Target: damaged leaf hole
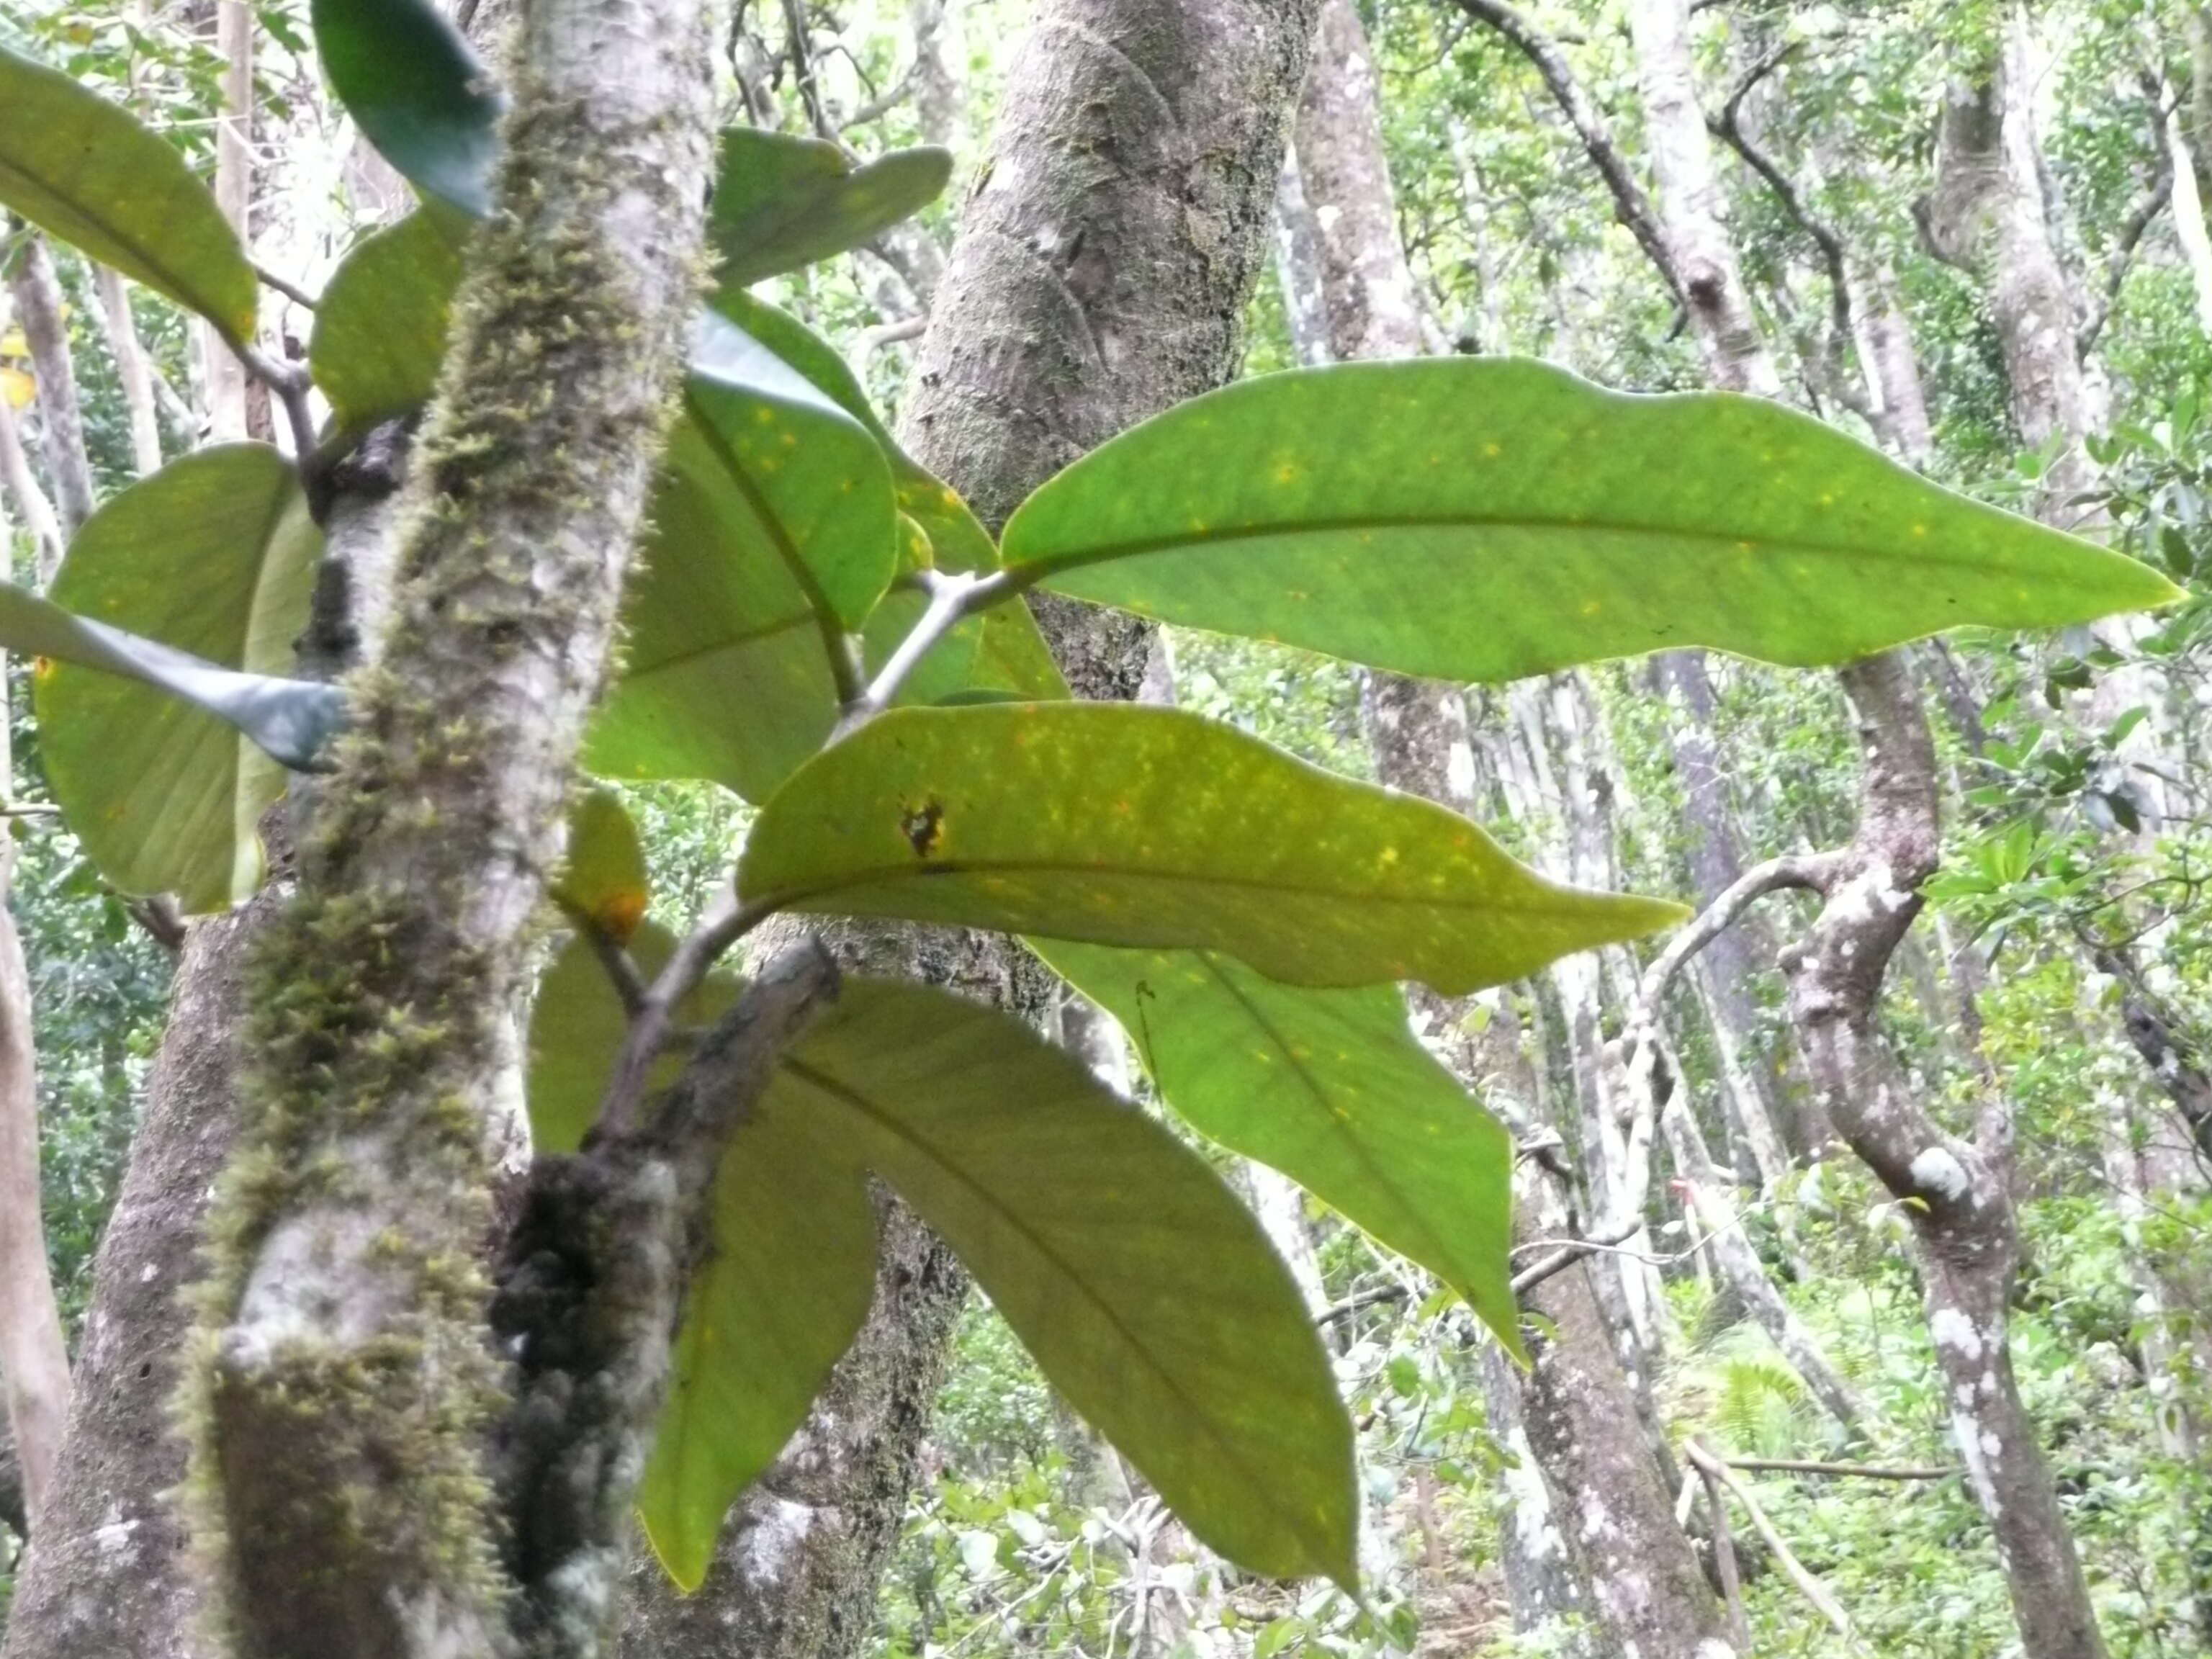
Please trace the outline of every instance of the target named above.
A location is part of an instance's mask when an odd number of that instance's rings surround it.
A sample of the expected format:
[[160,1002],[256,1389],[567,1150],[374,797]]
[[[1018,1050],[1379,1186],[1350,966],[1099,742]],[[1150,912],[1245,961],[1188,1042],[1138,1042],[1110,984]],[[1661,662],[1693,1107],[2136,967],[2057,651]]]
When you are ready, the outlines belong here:
[[933,797],[926,799],[918,806],[906,806],[900,821],[901,831],[913,848],[917,857],[927,859],[935,852],[941,842],[944,812],[943,804]]

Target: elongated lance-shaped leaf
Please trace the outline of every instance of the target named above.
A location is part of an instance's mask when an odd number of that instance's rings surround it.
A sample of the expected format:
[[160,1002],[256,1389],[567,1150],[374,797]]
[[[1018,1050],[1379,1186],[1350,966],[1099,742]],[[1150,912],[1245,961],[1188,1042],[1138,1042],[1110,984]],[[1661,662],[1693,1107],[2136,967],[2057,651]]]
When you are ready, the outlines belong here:
[[1203,1161],[1155,1122],[1111,1096],[1081,1064],[1012,1017],[916,984],[849,981],[839,1002],[792,1050],[769,1100],[769,1115],[788,1109],[816,1129],[817,1142],[877,1171],[945,1237],[1056,1387],[1129,1459],[1202,1540],[1249,1570],[1281,1577],[1322,1572],[1352,1584],[1356,1516],[1350,1428],[1323,1350],[1294,1284],[1252,1219]]
[[935,199],[949,180],[952,162],[949,151],[933,147],[897,151],[859,166],[842,149],[830,143],[749,127],[733,127],[724,131],[708,228],[709,244],[720,258],[717,274],[726,292],[862,246]]
[[2171,602],[2179,592],[2147,566],[1940,489],[1817,421],[1771,402],[1720,394],[1623,397],[1535,362],[1455,360],[1346,365],[1257,378],[1176,408],[1107,444],[1040,488],[1006,528],[1006,564],[1057,591],[1180,623],[1278,641],[1407,673],[1492,682],[1658,648],[1701,645],[1790,665],[1842,662],[1960,623],[2043,628]]
[[48,659],[35,684],[42,756],[54,793],[94,862],[121,891],[176,893],[189,911],[217,910],[250,894],[262,879],[258,820],[285,785],[278,765],[308,766],[343,707],[335,688],[280,678],[305,622],[321,542],[292,465],[266,446],[243,444],[206,448],[181,458],[105,503],[78,534],[53,585],[53,603],[8,589],[0,605],[7,645]]
[[335,92],[368,142],[416,188],[475,217],[489,210],[490,173],[499,145],[498,123],[505,101],[464,36],[427,0],[313,0],[311,13],[318,51]]
[[[1201,1538],[1256,1571],[1350,1575],[1353,1517],[1349,1427],[1297,1290],[1249,1219],[1204,1164],[1015,1019],[921,986],[849,980],[838,1002],[787,1054],[776,1082],[731,1144],[717,1177],[711,1251],[688,1301],[671,1390],[639,1500],[655,1551],[679,1584],[696,1586],[729,1505],[778,1454],[864,1316],[872,1286],[872,1218],[861,1176],[871,1169],[890,1182],[948,1238],[1056,1384],[1148,1476]],[[548,972],[532,1018],[529,1097],[535,1143],[544,1151],[574,1149],[591,1121],[623,1033],[622,1008],[587,946],[574,943]],[[671,941],[648,922],[630,943],[644,972],[664,963]],[[709,1019],[736,992],[718,975],[685,1018]]]
[[1320,990],[1279,984],[1218,953],[1140,951],[1032,939],[1040,957],[1121,1023],[1166,1103],[1212,1140],[1283,1172],[1388,1246],[1431,1270],[1464,1298],[1510,1351],[1519,1352],[1518,1322],[1510,1285],[1512,1139],[1410,1032],[1401,995],[1392,987]]
[[740,863],[739,888],[752,905],[832,913],[899,916],[1098,943],[1224,951],[1287,983],[1341,987],[1413,978],[1453,994],[1517,978],[1565,953],[1651,932],[1684,914],[1677,905],[1564,888],[1520,866],[1467,819],[1432,804],[1329,775],[1231,728],[1178,710],[1097,704],[1044,703],[894,711],[865,726],[796,772],[762,812]]
[[248,340],[254,330],[258,296],[255,276],[234,233],[209,191],[177,150],[124,110],[83,88],[66,75],[0,46],[0,202],[83,252],[204,317],[234,341]]

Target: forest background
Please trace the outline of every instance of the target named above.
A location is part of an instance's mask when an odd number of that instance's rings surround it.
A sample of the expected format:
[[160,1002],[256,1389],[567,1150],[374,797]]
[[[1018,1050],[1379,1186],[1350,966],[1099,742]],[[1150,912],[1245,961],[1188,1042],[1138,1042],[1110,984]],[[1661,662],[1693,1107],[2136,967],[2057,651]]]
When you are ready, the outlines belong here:
[[[2107,539],[2202,593],[2212,554],[2204,493],[2212,461],[2212,12],[2174,0],[1832,4],[1384,3],[1329,6],[1276,204],[1276,270],[1250,308],[1244,373],[1371,355],[1534,355],[1620,390],[1740,389],[1810,410],[1965,492]],[[1884,982],[1880,1021],[1913,1099],[1959,1133],[2002,1103],[2019,1243],[2006,1337],[2106,1650],[2128,1656],[2212,1652],[2211,1082],[2203,1059],[2212,945],[2198,896],[2212,857],[2206,726],[2212,611],[2197,597],[2159,617],[2041,639],[1957,634],[1908,656],[1934,730],[1944,811],[1941,867]],[[1978,1656],[2023,1650],[2020,1609],[1956,1441],[1951,1389],[1923,1310],[1911,1211],[1837,1141],[1792,1022],[1783,964],[1819,896],[1770,896],[1653,996],[1655,947],[1582,958],[1466,1007],[1419,1006],[1416,1021],[1524,1142],[1524,1267],[1571,1232],[1606,1243],[1568,1265],[1599,1314],[1586,1342],[1550,1307],[1551,1364],[1641,1407],[1614,1425],[1668,1474],[1668,1511],[1709,1585],[1686,1618],[1741,1620],[1753,1652]],[[1322,1322],[1360,1431],[1367,1596],[1249,1580],[1205,1552],[1052,1392],[982,1298],[967,1301],[894,1554],[848,1650],[889,1655],[1620,1652],[1620,1564],[1589,1543],[1602,1462],[1528,1438],[1527,1387],[1437,1283],[1266,1170],[1211,1153],[1248,1190]],[[1449,791],[1538,867],[1581,882],[1712,902],[1747,872],[1850,844],[1866,807],[1853,716],[1832,678],[1711,657],[1625,663],[1410,705],[1345,664],[1175,629],[1155,643],[1145,693],[1231,720],[1334,770],[1396,782],[1391,735],[1419,714],[1455,724]],[[879,402],[895,410],[1028,9],[1015,0],[787,0],[722,19],[727,115],[876,153],[926,142],[955,152],[953,188],[912,224],[763,290],[840,346]],[[308,295],[321,290],[378,191],[399,198],[322,88],[301,7],[140,3],[9,11],[0,36],[138,109],[232,192],[258,264]],[[47,805],[21,663],[8,811],[36,1048],[45,1236],[73,1341],[168,1008],[175,918],[110,890]],[[267,419],[179,312],[15,229],[0,349],[0,455],[15,569],[50,571],[63,525],[167,457]],[[705,902],[746,812],[708,785],[625,787],[647,839],[657,918],[681,929]],[[1054,1022],[1097,1067],[1141,1097],[1146,1043],[1072,1005]],[[1922,1477],[1747,1468],[1793,1460]],[[56,400],[67,353],[82,437]],[[1650,1098],[1660,1051],[1679,1088]],[[61,338],[33,337],[57,295]],[[718,1650],[672,1633],[659,1651]]]

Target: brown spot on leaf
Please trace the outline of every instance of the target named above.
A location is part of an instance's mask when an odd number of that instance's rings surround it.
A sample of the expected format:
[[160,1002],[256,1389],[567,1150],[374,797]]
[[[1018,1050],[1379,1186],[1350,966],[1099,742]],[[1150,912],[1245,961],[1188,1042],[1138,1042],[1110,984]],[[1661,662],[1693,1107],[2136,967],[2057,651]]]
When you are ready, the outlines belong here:
[[906,807],[901,820],[901,830],[919,858],[927,859],[936,850],[941,840],[944,810],[941,803],[933,798],[926,800],[921,805]]

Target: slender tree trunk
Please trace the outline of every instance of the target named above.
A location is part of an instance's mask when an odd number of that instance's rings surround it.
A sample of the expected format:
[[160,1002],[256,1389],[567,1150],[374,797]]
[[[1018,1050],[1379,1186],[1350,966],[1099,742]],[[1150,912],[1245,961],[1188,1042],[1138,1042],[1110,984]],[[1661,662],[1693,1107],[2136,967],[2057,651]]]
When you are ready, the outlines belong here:
[[[247,0],[216,0],[216,50],[221,63],[221,103],[216,119],[216,161],[214,191],[218,205],[245,246],[251,251],[255,112],[252,62],[253,9]],[[198,325],[199,348],[204,366],[207,414],[211,431],[217,439],[234,441],[249,436],[246,373],[210,324]]]
[[[1042,479],[1119,430],[1232,376],[1292,96],[1304,73],[1317,0],[1042,0],[1008,75],[997,131],[935,298],[900,420],[901,440],[995,526]],[[732,1631],[750,1659],[845,1659],[869,1637],[880,1575],[898,1529],[965,1278],[918,1223],[892,1212],[870,1322],[792,1447],[733,1512],[701,1592],[678,1599],[648,1563],[634,1573],[624,1653],[688,1658],[726,1652]],[[1089,697],[1133,697],[1146,670],[1149,629],[1135,619],[1040,595],[1032,599],[1074,691]],[[1031,1000],[1037,969],[992,954],[990,970],[1018,1004]]]
[[[36,1068],[31,1028],[32,1006],[27,968],[14,916],[0,902],[0,1383],[4,1383],[6,1417],[20,1467],[26,1514],[34,1534],[46,1523],[46,1502],[60,1453],[70,1393],[68,1358],[47,1261],[40,1202]],[[0,898],[3,898],[13,861],[13,846],[0,850]]]
[[[1939,125],[1936,189],[1918,214],[1929,246],[1942,258],[1971,269],[1986,253],[1991,275],[1991,293],[2016,425],[2029,445],[2057,441],[2058,459],[2047,476],[2051,489],[2062,497],[2087,485],[2091,470],[2081,441],[2091,428],[2089,401],[2075,352],[2072,295],[2055,250],[2041,185],[2029,95],[2026,23],[2015,15],[2002,24],[2001,42],[1988,58],[1949,83]],[[2054,499],[2045,512],[2062,521],[2082,517],[2082,509],[2067,499]]]
[[[64,299],[57,271],[42,236],[27,235],[8,286],[29,348],[37,384],[37,405],[41,419],[42,451],[65,542],[89,517],[97,503],[84,434],[80,394],[64,313]],[[41,586],[52,579],[52,567],[41,559],[39,574]]]
[[1778,398],[1782,386],[1741,277],[1733,239],[1723,222],[1723,198],[1715,173],[1705,114],[1698,99],[1690,40],[1690,0],[1634,0],[1628,11],[1645,118],[1646,139],[1664,234],[1711,384],[1717,387]]
[[1939,846],[1936,763],[1926,722],[1902,656],[1889,653],[1844,671],[1844,684],[1857,716],[1865,769],[1861,821],[1853,842],[1821,871],[1817,884],[1825,903],[1805,940],[1786,957],[1792,1013],[1814,1083],[1839,1133],[1910,1214],[1919,1244],[1928,1316],[1960,1455],[1997,1542],[2027,1659],[2101,1659],[2104,1650],[2067,1523],[2014,1377],[2007,1342],[2008,1301],[2019,1255],[2009,1188],[2012,1127],[2004,1096],[1990,1088],[1972,1143],[1946,1134],[1923,1109],[1877,1025],[1877,1000],[1887,965],[1922,903],[1920,887],[1935,871]]
[[130,422],[135,471],[143,478],[159,470],[162,462],[160,428],[152,372],[131,308],[128,288],[122,275],[105,264],[95,266],[95,277],[105,335],[116,367]]
[[54,507],[34,477],[14,407],[0,398],[0,482],[3,482],[28,534],[33,540],[37,567],[42,570],[58,568],[66,546],[66,537]]

